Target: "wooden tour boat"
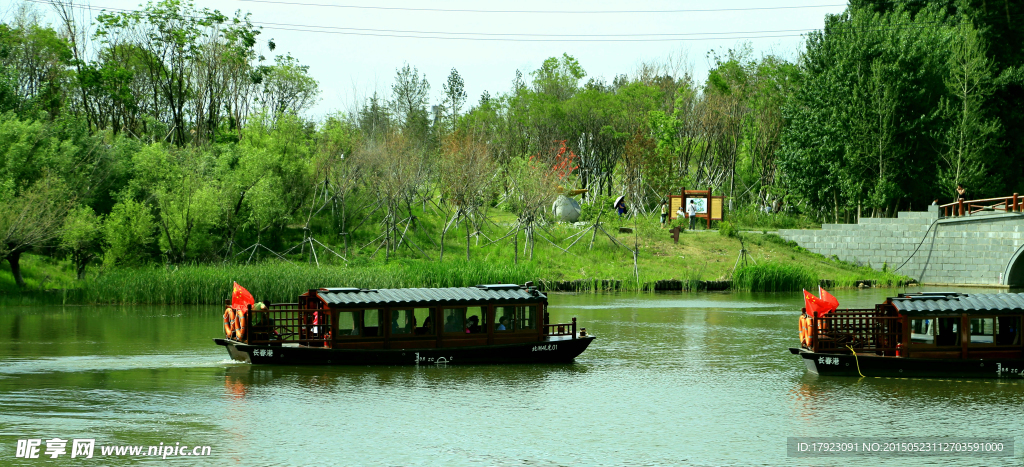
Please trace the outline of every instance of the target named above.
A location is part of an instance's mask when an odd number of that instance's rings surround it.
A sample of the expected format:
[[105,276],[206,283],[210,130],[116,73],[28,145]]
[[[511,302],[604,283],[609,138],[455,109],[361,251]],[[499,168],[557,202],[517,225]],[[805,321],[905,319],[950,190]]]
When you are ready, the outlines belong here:
[[[570,323],[548,324],[547,296],[528,283],[523,286],[513,284],[481,285],[476,287],[383,289],[333,288],[312,289],[298,297],[298,303],[272,304],[261,310],[250,308],[233,318],[231,308],[225,313],[226,338],[213,339],[216,344],[225,346],[233,359],[251,363],[340,365],[394,365],[571,362],[595,339],[583,328],[577,329],[575,316]],[[237,325],[230,325],[230,319],[237,319]]]
[[902,293],[870,309],[854,309],[838,310],[817,317],[803,318],[809,320],[809,333],[801,348],[790,348],[791,353],[801,356],[810,372],[822,375],[908,377],[1024,378],[1024,349],[1021,336],[1021,320],[1024,313],[1024,294],[1010,293],[988,294],[942,293]]

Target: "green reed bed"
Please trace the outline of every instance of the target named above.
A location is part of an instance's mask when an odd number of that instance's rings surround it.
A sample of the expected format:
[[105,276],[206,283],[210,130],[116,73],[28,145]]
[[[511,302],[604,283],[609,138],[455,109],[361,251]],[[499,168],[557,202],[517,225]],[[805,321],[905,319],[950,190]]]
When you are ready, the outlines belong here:
[[764,263],[737,268],[733,276],[733,289],[763,292],[797,291],[803,289],[811,289],[818,284],[818,277],[807,269],[799,266],[774,263]]
[[268,300],[275,303],[294,302],[298,295],[311,288],[328,287],[389,288],[414,287],[454,287],[493,283],[522,283],[538,279],[532,265],[499,265],[471,262],[446,261],[442,262],[397,262],[387,265],[360,267],[333,266],[321,267],[280,263],[264,263],[256,265],[229,265],[225,266],[199,265],[174,268],[146,268],[113,270],[100,275],[81,286],[69,300],[87,303],[154,304],[217,304],[230,297],[232,280],[248,289],[259,300]]

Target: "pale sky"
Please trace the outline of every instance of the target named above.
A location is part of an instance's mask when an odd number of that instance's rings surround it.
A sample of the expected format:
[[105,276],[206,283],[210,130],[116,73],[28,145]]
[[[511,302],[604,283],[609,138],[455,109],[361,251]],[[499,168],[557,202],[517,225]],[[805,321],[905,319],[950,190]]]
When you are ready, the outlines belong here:
[[[476,103],[485,89],[493,96],[509,91],[517,68],[529,84],[529,72],[539,67],[546,58],[567,53],[577,59],[589,77],[599,77],[609,82],[618,74],[633,74],[640,62],[666,62],[671,57],[683,57],[701,82],[709,69],[708,51],[735,48],[749,41],[756,57],[772,53],[795,60],[803,43],[802,33],[823,27],[825,14],[843,12],[846,3],[835,0],[722,0],[715,2],[684,0],[622,1],[552,1],[524,0],[513,2],[448,1],[354,0],[195,0],[196,7],[216,9],[230,16],[236,10],[251,12],[253,23],[264,27],[259,40],[266,55],[266,40],[273,38],[278,48],[272,54],[290,53],[309,68],[309,73],[320,83],[321,101],[307,116],[317,118],[332,111],[350,112],[357,109],[374,91],[387,98],[397,69],[408,63],[418,69],[430,81],[432,101],[439,102],[444,82],[453,66],[463,76],[468,96],[467,108]],[[98,9],[139,9],[140,0],[78,0],[76,4]],[[53,10],[46,4],[35,4],[38,9],[48,13]],[[84,11],[87,21],[99,11]],[[10,10],[0,12],[5,20],[10,18]]]

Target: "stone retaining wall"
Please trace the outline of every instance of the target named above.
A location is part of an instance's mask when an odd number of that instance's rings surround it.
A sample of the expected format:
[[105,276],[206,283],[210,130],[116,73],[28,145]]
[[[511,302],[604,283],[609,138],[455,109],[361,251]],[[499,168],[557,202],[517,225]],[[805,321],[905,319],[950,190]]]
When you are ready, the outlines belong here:
[[858,224],[824,224],[821,230],[780,230],[779,235],[813,252],[846,261],[868,265],[879,271],[886,264],[889,269],[927,284],[987,285],[994,286],[1024,286],[1024,261],[1017,265],[1024,245],[1024,216],[1019,213],[980,213],[970,216],[950,218],[940,218],[938,206],[929,206],[929,212],[899,212],[897,218],[861,218]]

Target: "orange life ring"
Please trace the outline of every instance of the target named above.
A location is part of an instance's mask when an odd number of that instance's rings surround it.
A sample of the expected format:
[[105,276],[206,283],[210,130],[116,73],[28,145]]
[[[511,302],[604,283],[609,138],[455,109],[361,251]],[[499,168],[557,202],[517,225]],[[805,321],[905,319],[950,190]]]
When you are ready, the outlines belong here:
[[235,336],[235,340],[241,341],[245,339],[246,333],[247,310],[243,308],[236,313],[236,320],[234,336]]
[[233,308],[227,307],[223,315],[224,319],[224,333],[227,338],[232,338],[233,336],[235,324],[235,314]]

